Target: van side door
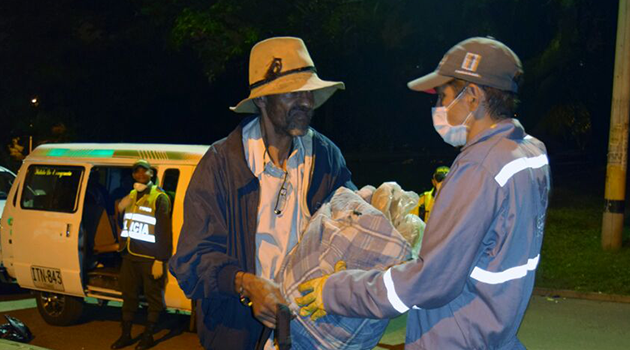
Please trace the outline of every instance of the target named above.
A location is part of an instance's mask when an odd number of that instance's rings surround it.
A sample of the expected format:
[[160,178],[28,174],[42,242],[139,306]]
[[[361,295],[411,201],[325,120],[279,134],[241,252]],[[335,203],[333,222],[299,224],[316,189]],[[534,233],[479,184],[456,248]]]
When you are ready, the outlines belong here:
[[80,250],[83,243],[78,240],[83,206],[83,200],[87,179],[85,166],[79,165],[30,164],[20,175],[21,186],[16,210],[20,212],[13,217],[13,246],[15,276],[21,287],[79,296],[84,296],[84,291],[81,278]]

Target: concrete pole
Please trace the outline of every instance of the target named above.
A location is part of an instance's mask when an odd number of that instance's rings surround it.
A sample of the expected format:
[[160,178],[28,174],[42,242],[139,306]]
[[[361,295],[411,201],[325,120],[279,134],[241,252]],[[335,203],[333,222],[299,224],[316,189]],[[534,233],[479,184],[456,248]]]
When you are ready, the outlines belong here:
[[608,158],[605,193],[605,209],[603,214],[602,233],[602,249],[607,250],[617,250],[621,248],[625,203],[629,116],[630,98],[630,0],[619,0],[618,24],[612,100]]

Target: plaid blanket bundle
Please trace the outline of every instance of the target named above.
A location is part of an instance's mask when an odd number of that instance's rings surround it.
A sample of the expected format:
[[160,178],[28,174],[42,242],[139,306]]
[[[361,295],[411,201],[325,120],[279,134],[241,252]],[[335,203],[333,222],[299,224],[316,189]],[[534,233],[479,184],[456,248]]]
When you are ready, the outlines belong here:
[[[276,278],[286,299],[291,302],[290,308],[296,315],[299,309],[294,300],[301,295],[297,287],[302,282],[334,272],[335,263],[340,260],[346,261],[347,269],[358,269],[362,270],[379,269],[384,270],[388,267],[410,259],[412,248],[405,238],[397,231],[386,216],[367,202],[358,194],[346,188],[340,188],[334,194],[331,200],[320,208],[312,217],[299,242],[285,260]],[[387,327],[388,320],[362,319],[328,315],[313,323],[309,318],[296,317],[291,323],[291,333],[293,340],[293,349],[371,349],[375,346]]]

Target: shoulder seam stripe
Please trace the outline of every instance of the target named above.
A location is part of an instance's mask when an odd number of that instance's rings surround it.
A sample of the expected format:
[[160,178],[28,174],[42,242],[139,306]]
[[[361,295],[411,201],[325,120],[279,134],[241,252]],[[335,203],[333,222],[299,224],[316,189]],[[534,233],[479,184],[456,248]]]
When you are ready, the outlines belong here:
[[524,157],[516,159],[510,162],[503,167],[499,173],[499,174],[495,176],[495,181],[502,187],[506,184],[509,179],[517,173],[523,170],[530,168],[535,169],[540,168],[548,164],[548,160],[547,155],[543,154],[535,157]]

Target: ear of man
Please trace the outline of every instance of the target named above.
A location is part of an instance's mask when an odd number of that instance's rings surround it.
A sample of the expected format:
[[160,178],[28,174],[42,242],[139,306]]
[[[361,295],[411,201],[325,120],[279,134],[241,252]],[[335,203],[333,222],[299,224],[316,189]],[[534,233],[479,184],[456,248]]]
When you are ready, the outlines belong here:
[[471,108],[471,110],[476,110],[479,105],[483,99],[484,95],[484,93],[482,89],[477,85],[473,83],[470,83],[467,88],[467,92],[468,92],[466,100]]
[[268,101],[267,96],[262,96],[254,99],[253,98],[253,102],[261,111],[265,110]]
[[485,101],[485,93],[483,89],[476,84],[470,83],[467,88],[466,101],[470,110],[480,112],[482,113],[475,113],[477,119],[484,117],[485,111],[483,101]]

